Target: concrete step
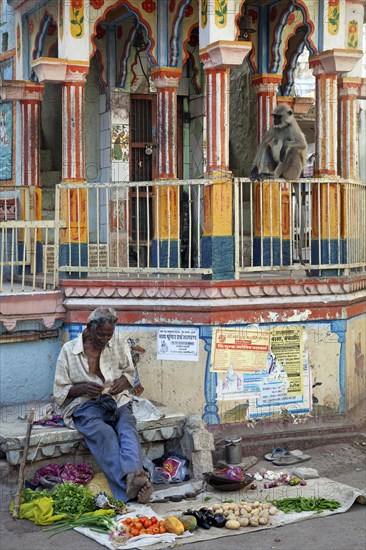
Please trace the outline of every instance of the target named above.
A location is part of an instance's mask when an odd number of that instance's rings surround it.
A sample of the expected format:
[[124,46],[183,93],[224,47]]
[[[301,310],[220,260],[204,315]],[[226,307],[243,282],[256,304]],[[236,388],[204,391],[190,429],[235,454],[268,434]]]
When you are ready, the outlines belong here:
[[40,177],[41,183],[41,187],[44,188],[54,188],[55,185],[61,181],[61,174],[59,171],[51,170],[49,171],[41,171]]
[[52,152],[49,150],[41,150],[40,153],[40,161],[41,171],[51,171],[52,169]]

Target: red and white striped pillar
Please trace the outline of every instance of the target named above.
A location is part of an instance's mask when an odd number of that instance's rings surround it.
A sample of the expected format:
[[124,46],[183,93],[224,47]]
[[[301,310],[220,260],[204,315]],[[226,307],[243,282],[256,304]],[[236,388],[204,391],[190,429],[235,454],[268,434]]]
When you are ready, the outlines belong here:
[[[177,92],[182,71],[177,68],[164,67],[155,69],[150,75],[157,90],[157,169],[156,179],[161,180],[172,180],[177,178]],[[179,266],[179,232],[178,221],[179,217],[177,213],[179,208],[179,186],[155,187],[154,192],[155,205],[154,210],[154,235],[152,255],[153,266],[174,267]]]
[[319,58],[315,57],[310,63],[315,79],[315,91],[316,95],[315,99],[316,113],[315,136],[315,175],[322,176],[337,176],[338,133],[338,100],[337,75],[326,73]]
[[81,66],[73,65],[68,67],[66,79],[62,86],[62,148],[62,180],[72,182],[81,182],[85,181],[85,155],[84,151],[85,147],[84,137],[84,91],[86,76],[88,72],[89,68],[83,65]]
[[35,204],[33,208],[32,217],[37,220],[41,220],[42,204],[42,200],[40,176],[40,148],[41,144],[40,133],[40,107],[44,90],[44,85],[30,82],[25,84],[20,102],[21,106],[21,124],[22,130],[21,147],[22,169],[22,183],[23,185],[35,188]]
[[177,92],[182,72],[181,69],[173,68],[159,68],[151,72],[151,77],[157,90],[157,179],[175,179],[177,176]]
[[339,150],[338,159],[340,176],[345,179],[357,180],[359,175],[358,172],[359,168],[358,163],[358,142],[357,119],[357,98],[360,92],[361,84],[361,79],[357,78],[338,78],[338,85],[339,109]]
[[257,140],[259,144],[261,142],[265,134],[273,123],[273,119],[271,117],[272,112],[277,105],[277,95],[278,87],[282,79],[282,74],[258,74],[252,78],[252,85],[254,86],[257,96]]
[[230,76],[230,68],[207,68],[205,72],[206,74],[206,121],[207,143],[207,168],[208,172],[215,170],[223,170],[227,171],[229,166],[229,110],[230,84],[229,80]]

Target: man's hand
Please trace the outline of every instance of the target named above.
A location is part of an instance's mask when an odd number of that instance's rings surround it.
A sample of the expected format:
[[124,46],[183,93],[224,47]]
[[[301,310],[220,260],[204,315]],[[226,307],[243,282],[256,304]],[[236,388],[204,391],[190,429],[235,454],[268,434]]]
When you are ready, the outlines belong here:
[[103,386],[93,382],[87,383],[79,383],[74,385],[69,391],[68,397],[72,398],[79,397],[83,395],[87,395],[94,398],[99,396],[103,390]]
[[109,393],[109,394],[114,395],[120,393],[126,389],[130,388],[131,386],[127,379],[125,375],[122,375],[121,377],[115,380],[114,381],[110,388]]

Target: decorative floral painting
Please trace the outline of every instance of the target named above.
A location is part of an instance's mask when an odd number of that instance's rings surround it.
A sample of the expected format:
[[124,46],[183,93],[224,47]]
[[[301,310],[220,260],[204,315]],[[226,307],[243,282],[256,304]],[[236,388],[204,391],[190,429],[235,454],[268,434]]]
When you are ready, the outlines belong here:
[[340,18],[340,0],[328,0],[328,30],[329,34],[333,35],[337,34],[339,30]]
[[348,47],[352,49],[357,49],[358,45],[358,22],[355,20],[350,20],[348,24]]
[[215,0],[215,7],[214,5],[215,13],[215,23],[217,27],[222,28],[226,26],[227,22],[227,8],[228,8],[227,4],[228,4],[227,0]]
[[5,102],[0,104],[0,181],[11,181],[13,174],[13,102]]
[[125,125],[113,125],[112,146],[112,161],[120,161],[129,162],[129,133],[125,129]]
[[83,37],[84,33],[84,0],[71,0],[70,5],[70,25],[71,33],[72,37],[79,39]]

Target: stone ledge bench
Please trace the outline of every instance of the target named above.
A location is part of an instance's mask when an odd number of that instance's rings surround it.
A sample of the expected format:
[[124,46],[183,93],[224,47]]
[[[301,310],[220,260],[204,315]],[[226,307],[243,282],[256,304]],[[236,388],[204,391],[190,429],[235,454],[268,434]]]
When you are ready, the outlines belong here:
[[[197,415],[186,416],[182,413],[173,412],[162,405],[158,408],[165,416],[157,420],[151,420],[137,421],[137,426],[144,453],[150,460],[160,457],[169,450],[178,447],[183,454],[188,457],[191,462],[191,473],[193,477],[200,477],[203,472],[212,470],[212,452],[214,448],[214,442],[213,435],[206,430],[203,423]],[[59,462],[75,462],[76,457],[81,461],[87,457],[89,463],[91,456],[84,442],[83,437],[77,430],[64,427],[59,427],[40,425],[34,425],[31,433],[29,449],[27,455],[27,463],[32,463],[32,470],[38,469],[46,463]],[[27,424],[25,417],[30,411],[34,404],[28,403],[23,405],[3,405],[0,409],[0,459],[5,459],[10,466],[16,466],[20,464],[23,454]],[[39,410],[44,403],[37,402],[35,410]]]

